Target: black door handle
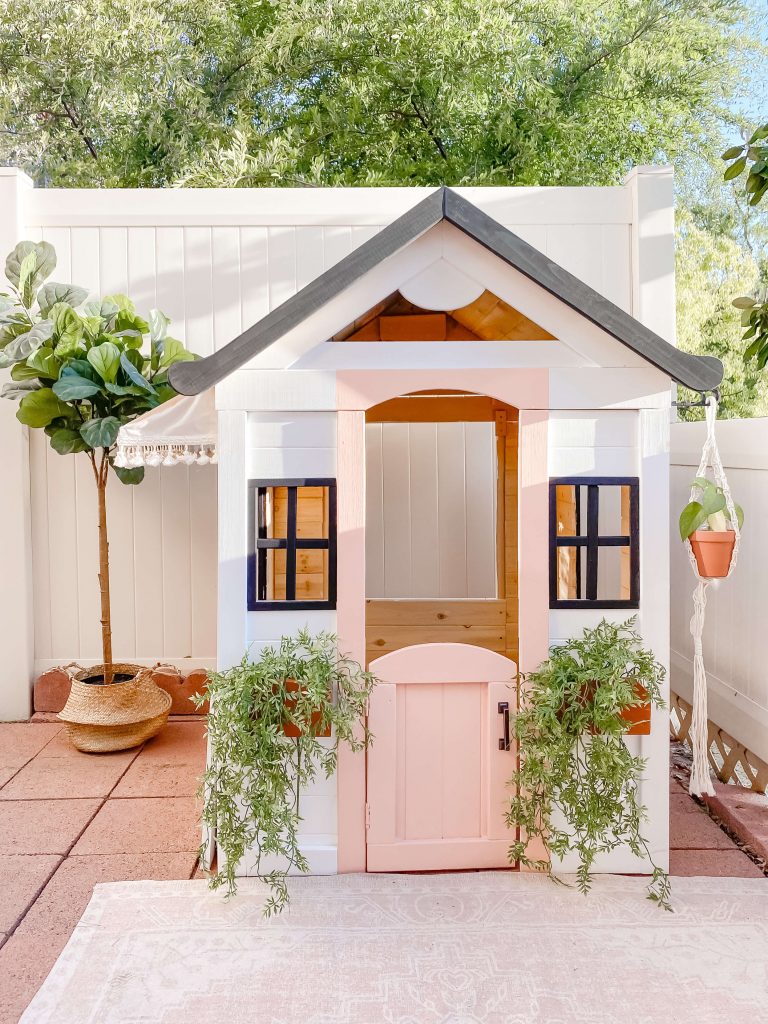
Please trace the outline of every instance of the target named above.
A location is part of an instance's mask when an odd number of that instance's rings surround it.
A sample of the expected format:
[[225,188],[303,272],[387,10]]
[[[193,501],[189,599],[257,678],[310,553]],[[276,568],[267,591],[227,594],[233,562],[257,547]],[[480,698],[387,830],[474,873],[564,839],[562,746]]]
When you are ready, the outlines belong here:
[[498,702],[498,713],[503,715],[503,737],[498,740],[499,750],[510,751],[510,733],[509,710],[509,705],[508,701]]

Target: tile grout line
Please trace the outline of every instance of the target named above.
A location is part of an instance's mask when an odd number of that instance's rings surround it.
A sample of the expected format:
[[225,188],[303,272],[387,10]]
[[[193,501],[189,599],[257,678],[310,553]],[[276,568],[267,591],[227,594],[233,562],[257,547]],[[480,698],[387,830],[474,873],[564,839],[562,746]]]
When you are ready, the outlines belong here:
[[[60,729],[51,736],[49,740],[26,761],[15,770],[11,776],[0,785],[0,791],[6,787],[16,776],[40,754],[45,750],[48,746],[65,727],[61,723]],[[25,724],[32,726],[31,722],[27,723],[18,723]],[[9,724],[17,724],[15,723],[6,723]]]
[[[124,770],[106,795],[101,798],[79,798],[83,799],[99,799],[99,804],[80,830],[64,853],[60,855],[61,859],[22,914],[6,934],[3,942],[0,946],[1,949],[15,933],[23,922],[40,897],[56,875],[65,861],[69,859],[72,851],[108,800],[111,793],[144,748],[144,743],[136,749],[136,753],[127,764]],[[38,754],[46,748],[42,747]],[[27,854],[33,857],[37,854]]]
[[[37,889],[32,897],[22,911],[9,930],[5,933],[0,942],[0,949],[9,940],[16,930],[31,908],[37,901],[40,896],[58,870],[65,857],[58,854],[59,859],[44,880]],[[51,856],[46,854],[28,854],[20,856]]]

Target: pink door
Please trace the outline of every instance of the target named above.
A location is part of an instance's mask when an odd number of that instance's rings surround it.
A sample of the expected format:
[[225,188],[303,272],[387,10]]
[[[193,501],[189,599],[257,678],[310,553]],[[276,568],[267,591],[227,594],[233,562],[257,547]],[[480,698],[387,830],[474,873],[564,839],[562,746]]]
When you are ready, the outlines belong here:
[[508,796],[506,784],[516,765],[515,741],[510,736],[516,693],[517,666],[511,660],[488,650],[465,644],[437,643],[412,646],[388,654],[372,662],[369,669],[381,681],[373,688],[368,719],[374,739],[367,755],[367,869],[372,872],[509,867],[507,852],[514,835],[505,827],[504,812]]

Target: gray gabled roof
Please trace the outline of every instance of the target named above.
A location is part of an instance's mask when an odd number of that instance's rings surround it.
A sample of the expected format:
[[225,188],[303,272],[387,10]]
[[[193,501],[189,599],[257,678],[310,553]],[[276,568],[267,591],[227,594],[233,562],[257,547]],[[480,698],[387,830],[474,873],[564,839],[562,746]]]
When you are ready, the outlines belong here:
[[211,356],[195,362],[179,362],[169,369],[169,382],[179,393],[187,395],[198,394],[217,383],[268,347],[369,271],[441,221],[447,221],[685,387],[702,392],[716,389],[723,377],[723,364],[714,357],[692,355],[679,350],[450,188],[441,187],[404,214]]

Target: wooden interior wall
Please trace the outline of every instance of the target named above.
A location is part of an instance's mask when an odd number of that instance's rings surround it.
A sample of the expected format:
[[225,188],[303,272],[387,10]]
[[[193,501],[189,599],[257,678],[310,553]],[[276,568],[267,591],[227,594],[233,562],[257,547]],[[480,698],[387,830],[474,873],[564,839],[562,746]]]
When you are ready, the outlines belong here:
[[496,481],[496,598],[478,599],[441,598],[412,600],[394,599],[369,599],[366,603],[366,658],[368,662],[385,653],[418,643],[443,642],[469,643],[489,649],[518,661],[518,415],[516,410],[494,400],[478,396],[458,396],[442,395],[418,401],[415,397],[396,399],[371,410],[367,418],[369,422],[467,422],[488,421],[495,423],[497,472]]
[[[577,599],[577,574],[576,567],[579,550],[574,547],[557,549],[558,567],[558,599]],[[576,486],[560,485],[556,489],[556,513],[559,533],[568,536],[576,536]]]
[[[328,551],[299,549],[296,553],[296,600],[326,600],[328,592]],[[297,512],[297,538],[322,538],[328,536],[328,493],[325,487],[305,487],[298,489]],[[284,600],[286,589],[286,551],[277,549],[273,553],[274,557],[268,594],[268,600]],[[287,489],[283,487],[272,488],[273,502],[273,524],[270,536],[281,538],[287,536]]]

